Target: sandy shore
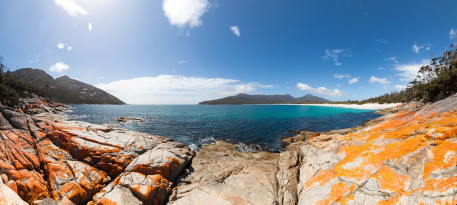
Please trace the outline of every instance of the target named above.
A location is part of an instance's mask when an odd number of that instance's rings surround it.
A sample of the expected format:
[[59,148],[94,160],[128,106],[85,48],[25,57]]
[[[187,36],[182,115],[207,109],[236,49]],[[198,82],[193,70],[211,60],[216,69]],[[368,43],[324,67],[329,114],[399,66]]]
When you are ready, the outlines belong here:
[[366,104],[360,104],[362,105],[354,104],[303,104],[306,105],[318,106],[337,107],[349,108],[358,109],[384,109],[393,107],[403,104],[401,103],[396,103],[384,104],[372,103],[368,103]]

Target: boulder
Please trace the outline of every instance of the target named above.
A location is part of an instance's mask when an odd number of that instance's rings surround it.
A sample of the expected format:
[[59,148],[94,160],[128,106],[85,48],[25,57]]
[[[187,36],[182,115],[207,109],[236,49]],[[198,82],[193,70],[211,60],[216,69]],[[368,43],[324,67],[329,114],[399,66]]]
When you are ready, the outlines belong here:
[[[30,104],[17,111],[3,110],[0,116],[0,174],[2,183],[0,187],[0,202],[18,204],[24,203],[37,204],[84,204],[91,201],[104,204],[108,200],[126,204],[147,203],[162,204],[167,200],[175,179],[191,160],[195,153],[182,143],[174,143],[171,139],[122,129],[111,129],[104,126],[81,122],[50,121],[39,117],[33,117],[20,111],[34,112],[38,107]],[[131,162],[134,162],[129,170],[124,172]],[[39,109],[48,109],[46,106]]]
[[214,145],[204,146],[195,157],[192,162],[187,171],[188,175],[184,175],[178,180],[177,185],[170,196],[169,200],[169,204],[294,204],[296,201],[296,178],[297,170],[290,169],[289,164],[298,164],[296,163],[289,163],[290,156],[294,154],[282,154],[285,156],[280,156],[280,154],[263,152],[257,153],[243,153],[236,151],[236,146],[223,142],[219,142]]
[[117,122],[123,122],[123,123],[131,121],[142,122],[144,122],[144,120],[140,118],[124,117],[118,117],[117,120]]
[[6,185],[4,183],[2,179],[0,179],[0,204],[15,205],[29,205],[19,197],[16,192],[11,189]]

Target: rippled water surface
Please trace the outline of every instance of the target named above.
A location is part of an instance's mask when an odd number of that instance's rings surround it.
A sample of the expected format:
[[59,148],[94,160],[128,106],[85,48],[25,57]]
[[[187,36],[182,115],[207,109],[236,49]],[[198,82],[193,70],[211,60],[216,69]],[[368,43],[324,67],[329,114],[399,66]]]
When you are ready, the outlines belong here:
[[65,113],[70,120],[79,120],[98,124],[115,123],[117,117],[132,117],[145,119],[144,123],[126,123],[119,125],[124,128],[172,138],[176,141],[185,143],[195,150],[202,144],[222,139],[234,143],[241,143],[251,145],[261,145],[268,149],[279,151],[281,146],[280,137],[290,136],[289,130],[327,131],[357,126],[366,121],[381,116],[374,113],[374,110],[369,110],[303,105],[75,105]]

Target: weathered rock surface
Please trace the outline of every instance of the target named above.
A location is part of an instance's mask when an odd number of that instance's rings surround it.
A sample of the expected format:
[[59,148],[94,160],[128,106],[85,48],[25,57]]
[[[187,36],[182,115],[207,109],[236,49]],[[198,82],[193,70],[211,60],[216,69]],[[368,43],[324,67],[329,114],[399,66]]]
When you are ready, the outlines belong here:
[[355,132],[344,135],[322,135],[306,142],[300,149],[303,162],[300,168],[299,204],[446,204],[457,204],[457,158],[455,154],[457,150],[457,96],[418,109],[416,105],[407,105],[414,109],[404,109],[383,121]]
[[296,199],[297,169],[288,169],[298,162],[298,155],[290,162],[291,156],[298,153],[285,152],[277,154],[263,152],[259,153],[243,153],[236,151],[236,146],[223,142],[218,142],[217,144],[203,147],[193,160],[187,171],[188,175],[182,177],[170,197],[169,204],[296,204]]
[[0,204],[4,204],[11,205],[9,204],[16,205],[26,205],[27,203],[20,198],[17,194],[17,193],[12,190],[6,185],[4,184],[3,179],[0,178]]
[[[103,126],[80,122],[51,121],[23,113],[47,113],[57,105],[49,104],[41,101],[36,105],[25,104],[14,111],[10,109],[3,109],[0,116],[0,174],[1,178],[0,189],[0,201],[8,204],[35,203],[85,204],[88,202],[102,204],[109,202],[116,202],[120,204],[130,204],[136,202],[140,204],[163,204],[167,199],[176,178],[196,153],[183,144],[173,142],[167,138],[121,129],[109,129]],[[46,112],[36,111],[47,108]]]

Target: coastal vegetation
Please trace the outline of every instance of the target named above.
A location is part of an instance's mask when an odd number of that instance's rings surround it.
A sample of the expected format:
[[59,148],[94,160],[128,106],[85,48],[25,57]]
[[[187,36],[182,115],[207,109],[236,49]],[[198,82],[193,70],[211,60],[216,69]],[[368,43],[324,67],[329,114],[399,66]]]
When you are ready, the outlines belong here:
[[421,67],[418,72],[415,80],[411,81],[406,89],[396,92],[389,93],[378,97],[372,98],[362,101],[364,103],[371,103],[375,102],[382,103],[386,103],[407,102],[414,101],[433,102],[444,99],[456,93],[457,93],[457,48],[455,45],[451,44],[449,49],[443,52],[443,55],[438,57],[433,58],[429,64]]
[[32,97],[34,94],[40,96],[45,96],[45,93],[41,90],[35,87],[29,85],[19,80],[12,76],[9,68],[3,60],[3,57],[0,57],[0,103],[4,105],[11,106],[18,105],[20,98]]

